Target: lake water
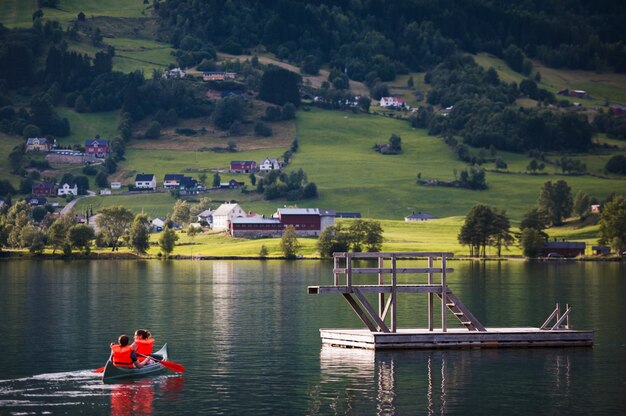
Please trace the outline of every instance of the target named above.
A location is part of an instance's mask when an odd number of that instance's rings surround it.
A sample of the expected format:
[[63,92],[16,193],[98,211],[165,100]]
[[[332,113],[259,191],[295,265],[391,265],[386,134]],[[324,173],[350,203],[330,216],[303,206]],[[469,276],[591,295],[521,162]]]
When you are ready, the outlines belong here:
[[[558,302],[573,304],[572,323],[576,329],[595,329],[594,348],[515,349],[372,352],[321,347],[318,329],[322,327],[363,327],[340,295],[307,296],[307,285],[329,285],[332,281],[332,264],[319,261],[39,261],[7,260],[0,263],[0,415],[63,414],[111,415],[339,415],[492,415],[496,414],[613,415],[626,413],[626,322],[625,318],[626,266],[618,263],[551,262],[547,263],[451,261],[455,272],[448,276],[449,286],[485,326],[540,326]],[[168,372],[156,377],[105,386],[91,370],[104,365],[109,353],[108,345],[120,335],[145,327],[150,328],[159,346],[166,341],[170,349],[170,359],[187,367],[184,374]],[[426,326],[425,295],[407,295],[399,299],[399,327]]]

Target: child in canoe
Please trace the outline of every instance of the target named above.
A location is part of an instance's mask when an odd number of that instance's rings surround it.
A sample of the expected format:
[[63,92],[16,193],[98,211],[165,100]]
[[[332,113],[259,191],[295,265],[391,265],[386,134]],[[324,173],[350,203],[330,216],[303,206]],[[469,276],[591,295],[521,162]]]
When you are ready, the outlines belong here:
[[138,360],[141,366],[146,365],[152,362],[149,357],[142,357],[141,355],[149,356],[153,351],[153,347],[155,340],[151,335],[150,331],[143,329],[138,329],[135,333],[134,338],[134,342],[131,346],[132,350],[139,355]]
[[129,337],[123,333],[118,339],[118,344],[112,343],[110,344],[111,352],[110,360],[116,367],[133,368],[141,368],[145,364],[138,362],[136,354],[129,343]]

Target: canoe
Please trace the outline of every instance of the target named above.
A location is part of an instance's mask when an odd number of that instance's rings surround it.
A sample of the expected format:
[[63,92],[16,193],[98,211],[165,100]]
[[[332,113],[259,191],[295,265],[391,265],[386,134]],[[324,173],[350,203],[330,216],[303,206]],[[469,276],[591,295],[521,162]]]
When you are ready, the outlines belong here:
[[[125,379],[143,377],[158,373],[166,368],[160,363],[154,362],[141,368],[133,368],[117,367],[109,360],[106,364],[102,378],[103,382]],[[167,344],[164,344],[160,350],[152,354],[156,359],[167,360],[168,358]]]

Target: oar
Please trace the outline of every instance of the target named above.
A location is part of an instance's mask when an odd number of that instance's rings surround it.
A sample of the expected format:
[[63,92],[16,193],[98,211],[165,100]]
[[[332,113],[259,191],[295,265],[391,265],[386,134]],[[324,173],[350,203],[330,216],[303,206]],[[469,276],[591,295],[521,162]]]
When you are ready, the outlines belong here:
[[174,362],[163,360],[158,359],[152,356],[137,353],[137,355],[147,358],[149,358],[159,363],[165,367],[173,371],[181,373],[185,371],[185,367],[180,364]]

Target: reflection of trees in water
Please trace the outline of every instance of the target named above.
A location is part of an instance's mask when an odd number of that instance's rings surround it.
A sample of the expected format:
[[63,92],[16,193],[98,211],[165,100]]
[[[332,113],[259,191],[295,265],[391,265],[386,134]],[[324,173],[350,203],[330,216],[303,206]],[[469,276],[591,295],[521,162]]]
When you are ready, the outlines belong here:
[[[365,350],[323,347],[320,354],[320,382],[309,390],[309,415],[328,414],[372,414],[381,415],[404,414],[419,414],[438,415],[467,413],[482,398],[477,396],[482,389],[486,389],[488,397],[483,400],[493,400],[485,408],[495,405],[510,394],[522,395],[536,394],[539,387],[530,382],[526,375],[518,376],[511,368],[525,372],[529,366],[534,377],[541,378],[544,390],[554,390],[552,394],[569,395],[572,376],[572,363],[577,359],[571,355],[585,352],[571,349],[537,350],[489,350],[407,351],[377,352]],[[525,386],[518,391],[517,379]],[[523,391],[527,387],[535,391]]]

